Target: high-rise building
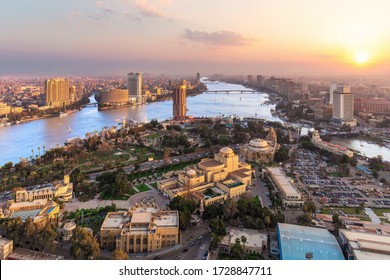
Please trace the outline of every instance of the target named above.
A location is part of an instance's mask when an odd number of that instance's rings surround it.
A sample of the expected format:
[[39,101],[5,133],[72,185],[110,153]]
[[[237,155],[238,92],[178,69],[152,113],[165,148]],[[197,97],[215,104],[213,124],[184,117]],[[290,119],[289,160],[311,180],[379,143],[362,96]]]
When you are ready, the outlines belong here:
[[253,75],[248,75],[248,76],[247,80],[249,84],[252,84],[253,82]]
[[265,80],[263,76],[261,75],[257,75],[256,79],[257,77],[257,85],[262,86],[264,86],[264,82]]
[[46,100],[46,106],[48,106],[56,108],[63,108],[68,105],[70,104],[70,95],[69,80],[62,78],[58,78],[54,79],[50,79],[46,80],[45,84]]
[[343,91],[343,87],[342,85],[338,85],[334,83],[332,83],[331,85],[330,83],[329,92],[329,104],[332,105],[333,105],[334,99],[334,92],[337,91]]
[[197,72],[196,77],[196,81],[198,81],[199,83],[200,79],[200,74],[201,73]]
[[185,120],[186,116],[186,83],[184,80],[180,85],[176,86],[175,89],[173,99],[173,118],[176,120]]
[[127,86],[129,98],[129,101],[140,104],[144,103],[143,97],[142,94],[142,73],[128,73],[127,78]]
[[354,96],[352,92],[351,94],[350,87],[351,86],[344,85],[342,91],[335,91],[333,94],[333,118],[336,120],[340,121],[342,123],[346,123],[351,125],[352,126],[356,125],[356,121],[353,116],[354,112]]

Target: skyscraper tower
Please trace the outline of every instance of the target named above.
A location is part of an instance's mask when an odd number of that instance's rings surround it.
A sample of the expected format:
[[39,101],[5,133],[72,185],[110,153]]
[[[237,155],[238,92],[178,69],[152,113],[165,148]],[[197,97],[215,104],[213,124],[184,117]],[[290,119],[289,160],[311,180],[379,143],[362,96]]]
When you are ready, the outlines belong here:
[[141,104],[144,102],[142,94],[142,73],[132,73],[132,72],[127,74],[127,86],[129,98],[129,102],[130,101],[134,100],[135,103]]
[[342,90],[336,91],[333,94],[333,118],[337,120],[341,121],[341,123],[350,123],[352,124],[357,121],[355,120],[353,115],[354,111],[354,96],[352,92],[351,94],[350,87],[345,85]]
[[68,105],[70,104],[70,95],[69,80],[62,78],[58,78],[54,79],[50,79],[46,80],[45,84],[46,100],[46,106],[49,106],[55,108],[63,108]]
[[173,98],[173,118],[176,120],[185,120],[186,116],[186,81],[183,81],[180,85],[176,86]]
[[200,80],[200,74],[201,73],[197,72],[196,77],[196,81],[199,82]]

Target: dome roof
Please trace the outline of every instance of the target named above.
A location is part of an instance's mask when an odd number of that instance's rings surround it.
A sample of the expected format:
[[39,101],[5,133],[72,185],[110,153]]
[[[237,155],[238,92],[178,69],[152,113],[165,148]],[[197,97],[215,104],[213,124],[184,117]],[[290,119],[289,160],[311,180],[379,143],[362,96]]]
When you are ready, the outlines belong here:
[[222,148],[221,148],[219,152],[222,153],[227,154],[231,154],[235,152],[230,148],[228,147],[224,147]]
[[74,230],[76,228],[76,224],[73,222],[69,222],[64,225],[64,230],[69,231]]
[[197,173],[195,170],[191,169],[188,169],[190,170],[187,170],[186,174],[190,177],[194,177],[198,174]]
[[262,150],[268,149],[269,148],[269,144],[264,140],[260,139],[254,139],[249,142],[249,144],[250,148]]

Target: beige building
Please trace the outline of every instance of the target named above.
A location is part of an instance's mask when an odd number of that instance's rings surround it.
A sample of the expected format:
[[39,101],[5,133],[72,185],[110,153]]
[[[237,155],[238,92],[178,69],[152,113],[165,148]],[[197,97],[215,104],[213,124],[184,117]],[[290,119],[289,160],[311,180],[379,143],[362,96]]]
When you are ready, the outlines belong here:
[[228,253],[234,245],[237,238],[241,240],[241,236],[246,236],[246,240],[245,244],[241,243],[245,252],[248,253],[254,253],[261,254],[263,250],[268,248],[268,234],[260,232],[261,231],[251,229],[241,228],[228,228],[227,231],[229,233],[222,238],[218,244],[218,247],[223,251]]
[[11,110],[11,107],[4,103],[1,103],[0,101],[0,116],[5,115],[6,115],[10,114]]
[[243,145],[240,149],[240,156],[244,158],[248,161],[251,161],[261,163],[269,163],[274,161],[274,156],[280,146],[277,142],[277,138],[275,130],[271,127],[267,136],[266,140],[260,139],[254,139],[249,142],[249,144]]
[[128,90],[118,89],[111,89],[110,91],[104,92],[101,93],[101,98],[100,103],[103,104],[125,104],[129,102],[129,99]]
[[64,181],[55,185],[54,187],[49,187],[32,190],[27,191],[26,189],[17,190],[15,193],[15,202],[19,202],[32,201],[42,199],[50,199],[52,200],[56,198],[61,201],[70,201],[73,196],[73,185],[70,181],[69,175],[64,175]]
[[353,152],[347,148],[343,146],[335,144],[330,143],[322,140],[318,131],[314,130],[312,134],[311,142],[317,147],[319,148],[338,155],[346,155],[349,157],[353,157]]
[[34,223],[43,225],[47,222],[56,222],[60,212],[60,208],[58,204],[53,201],[50,201],[46,199],[38,199],[40,200],[35,200],[31,202],[30,201],[22,202],[13,202],[10,204],[5,212],[6,216],[10,218],[15,218],[20,217],[24,222],[27,218],[31,218]]
[[100,244],[102,248],[113,250],[120,249],[128,253],[146,253],[158,251],[164,248],[176,245],[180,243],[179,226],[179,215],[178,211],[166,211],[160,210],[155,204],[143,204],[133,206],[126,211],[112,212],[108,213],[100,229]]
[[251,180],[252,170],[250,165],[244,162],[240,162],[238,157],[230,147],[224,147],[215,155],[214,159],[208,158],[203,159],[196,165],[188,167],[184,170],[179,172],[177,178],[170,178],[157,182],[157,188],[172,199],[176,196],[191,196],[197,200],[202,201],[206,206],[212,203],[218,202],[222,202],[228,198],[235,198],[246,192],[246,187],[251,184]]
[[73,222],[69,222],[64,225],[62,233],[63,235],[63,240],[65,241],[69,241],[71,238],[76,227],[76,224]]
[[350,86],[344,85],[342,90],[337,90],[333,92],[333,119],[337,120],[343,124],[347,124],[353,127],[357,125],[357,121],[354,118],[354,94],[350,90]]
[[383,235],[380,233],[374,233],[374,234],[365,232],[340,229],[339,234],[339,242],[348,260],[390,260],[390,235]]
[[300,192],[296,189],[291,181],[279,167],[268,167],[267,170],[270,178],[273,184],[280,192],[282,196],[283,204],[285,206],[299,206],[299,207],[303,205],[303,201]]
[[0,238],[0,260],[6,260],[8,256],[12,253],[13,249],[13,241],[5,238]]
[[127,82],[128,96],[128,100],[133,103],[142,104],[144,103],[144,99],[142,93],[142,73],[132,73],[132,72],[127,74]]
[[45,84],[46,98],[46,106],[57,108],[63,108],[68,105],[70,104],[70,95],[69,80],[62,78],[58,78],[56,79],[50,79],[46,80]]

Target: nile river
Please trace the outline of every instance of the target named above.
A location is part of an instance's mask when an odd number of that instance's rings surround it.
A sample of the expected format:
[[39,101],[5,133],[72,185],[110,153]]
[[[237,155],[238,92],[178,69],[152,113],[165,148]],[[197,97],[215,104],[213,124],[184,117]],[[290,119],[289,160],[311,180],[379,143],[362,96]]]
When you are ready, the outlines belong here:
[[[172,117],[172,100],[155,102],[139,106],[103,111],[98,111],[96,107],[87,107],[65,117],[57,117],[39,120],[13,126],[0,128],[0,166],[9,161],[18,162],[21,157],[27,158],[34,154],[38,154],[38,146],[43,153],[43,145],[47,149],[63,145],[66,139],[76,137],[85,137],[86,132],[99,131],[104,127],[110,127],[117,124],[116,120],[124,117],[141,122],[149,121],[154,118],[162,121]],[[273,117],[270,111],[276,105],[261,105],[268,100],[268,95],[263,93],[229,93],[204,93],[199,95],[187,98],[188,115],[197,116],[204,116],[235,115],[239,117],[255,117],[275,121],[280,121],[280,119]],[[339,143],[360,151],[368,156],[382,155],[384,159],[390,161],[390,149],[375,144],[371,144],[363,140],[344,139],[340,139]],[[241,85],[222,83],[207,83],[208,90],[237,90],[248,89]],[[93,96],[91,102],[95,102]]]
[[[44,145],[46,150],[58,146],[62,146],[67,138],[80,137],[85,137],[86,132],[99,131],[104,127],[110,127],[117,124],[115,120],[121,119],[125,116],[128,120],[130,119],[142,122],[157,119],[161,121],[168,119],[172,117],[172,100],[156,102],[143,105],[104,111],[98,111],[96,107],[88,107],[84,108],[80,111],[70,114],[65,117],[57,117],[38,120],[23,124],[9,126],[0,128],[0,166],[9,161],[18,162],[21,157],[28,158],[33,154],[38,155],[38,147],[40,147],[42,153]],[[254,94],[250,93],[243,94],[233,93],[228,94],[224,93],[204,93],[199,95],[187,98],[188,115],[201,116],[235,115],[241,117],[255,117],[278,121],[279,119],[272,116],[270,112],[274,105],[261,106],[268,98],[268,94],[258,93]],[[240,85],[221,83],[211,83],[207,85],[209,90],[234,90],[248,89]],[[95,102],[93,96],[91,102]]]

